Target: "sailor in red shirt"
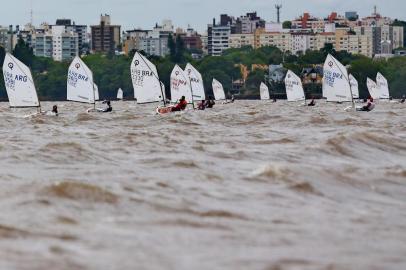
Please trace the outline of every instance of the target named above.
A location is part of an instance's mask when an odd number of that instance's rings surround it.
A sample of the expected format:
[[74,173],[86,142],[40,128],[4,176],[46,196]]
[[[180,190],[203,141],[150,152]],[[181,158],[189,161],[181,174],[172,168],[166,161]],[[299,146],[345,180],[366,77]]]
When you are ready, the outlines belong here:
[[185,96],[182,96],[180,100],[179,99],[179,103],[176,106],[172,107],[171,111],[173,112],[176,111],[182,111],[186,109],[188,103],[187,102],[185,98]]

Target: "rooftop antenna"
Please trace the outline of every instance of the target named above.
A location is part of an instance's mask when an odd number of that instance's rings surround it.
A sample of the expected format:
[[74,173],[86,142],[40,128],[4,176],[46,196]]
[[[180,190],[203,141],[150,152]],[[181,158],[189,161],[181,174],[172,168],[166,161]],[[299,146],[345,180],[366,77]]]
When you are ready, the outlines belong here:
[[375,4],[374,9],[374,15],[378,14],[377,13],[377,6]]
[[277,10],[277,23],[280,23],[280,17],[282,5],[280,3],[279,5],[275,5],[275,7]]
[[33,24],[33,0],[31,0],[30,3],[30,23],[32,27]]

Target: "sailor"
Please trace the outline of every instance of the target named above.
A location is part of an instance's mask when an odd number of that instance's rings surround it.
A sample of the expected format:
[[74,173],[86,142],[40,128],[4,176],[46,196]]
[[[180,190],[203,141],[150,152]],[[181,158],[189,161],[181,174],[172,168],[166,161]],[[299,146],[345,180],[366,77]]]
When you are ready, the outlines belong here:
[[58,109],[57,105],[54,105],[52,109],[52,113],[56,115],[57,117],[58,115]]
[[234,103],[235,99],[234,95],[232,95],[231,98],[231,103]]
[[113,108],[112,110],[111,102],[108,100],[103,102],[104,103],[108,106],[100,111],[102,112],[112,112]]
[[198,105],[198,110],[205,110],[206,106],[206,100],[202,100]]
[[374,98],[370,97],[367,104],[360,109],[360,111],[368,111],[366,112],[372,111],[375,107],[375,103],[374,105],[373,99]]
[[178,111],[182,111],[186,109],[188,103],[187,102],[185,98],[185,96],[182,96],[177,105],[173,107],[172,107],[171,111],[173,112]]
[[213,107],[215,104],[214,98],[211,96],[209,96],[207,100],[205,102],[205,107],[208,108],[213,108]]

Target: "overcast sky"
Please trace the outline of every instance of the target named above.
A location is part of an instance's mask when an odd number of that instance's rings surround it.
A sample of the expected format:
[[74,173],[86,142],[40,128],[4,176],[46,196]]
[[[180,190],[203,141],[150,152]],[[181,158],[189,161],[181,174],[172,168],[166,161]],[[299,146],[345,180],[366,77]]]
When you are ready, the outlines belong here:
[[70,18],[78,24],[97,24],[101,13],[111,14],[113,24],[119,24],[123,26],[123,30],[138,28],[145,28],[150,29],[155,23],[165,19],[171,19],[176,27],[186,28],[189,24],[199,31],[203,31],[215,16],[217,20],[220,14],[225,13],[235,16],[241,15],[247,12],[257,11],[260,16],[268,21],[276,21],[275,3],[283,4],[282,13],[282,20],[287,20],[296,17],[304,12],[309,12],[316,16],[324,17],[332,11],[342,12],[356,10],[362,17],[372,13],[374,4],[378,6],[378,12],[386,16],[406,20],[406,0],[400,0],[269,0],[13,0],[9,1],[1,0],[0,9],[0,25],[18,24],[23,25],[30,21],[30,10],[32,1],[34,25],[38,25],[43,22],[54,23],[57,18]]

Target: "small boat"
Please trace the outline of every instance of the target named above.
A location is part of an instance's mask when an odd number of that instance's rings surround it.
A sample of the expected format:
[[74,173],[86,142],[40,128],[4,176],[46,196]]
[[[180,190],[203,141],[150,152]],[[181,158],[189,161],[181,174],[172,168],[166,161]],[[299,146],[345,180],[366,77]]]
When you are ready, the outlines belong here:
[[189,63],[185,66],[185,71],[189,79],[193,94],[193,100],[196,101],[202,101],[206,99],[205,91],[203,82],[203,78],[201,74],[194,66]]
[[226,100],[226,98],[223,86],[219,81],[214,78],[213,79],[212,84],[212,88],[215,100]]
[[75,57],[72,62],[70,66],[68,71],[67,84],[67,100],[77,102],[84,103],[93,104],[93,108],[86,110],[89,112],[93,111],[97,111],[95,105],[99,95],[97,86],[94,82],[93,77],[93,73],[83,61],[80,57]]
[[181,99],[182,96],[185,96],[186,101],[190,104],[194,103],[193,95],[193,91],[191,85],[190,80],[187,74],[177,65],[176,64],[170,76],[171,86],[171,102],[174,103]]
[[352,93],[353,99],[359,99],[359,85],[357,79],[351,74],[349,74],[349,81]]
[[123,90],[120,88],[119,87],[117,94],[117,99],[119,100],[123,100]]
[[41,114],[41,106],[31,71],[27,66],[12,55],[10,53],[6,53],[3,65],[3,69],[4,81],[9,101],[10,108],[38,108],[38,112],[29,116]]
[[369,78],[367,78],[367,86],[370,96],[375,100],[379,100],[381,94],[380,90],[379,90],[376,82]]
[[290,70],[288,70],[288,71],[285,78],[285,85],[287,97],[288,102],[293,102],[304,101],[304,106],[306,100],[302,83],[300,77]]
[[379,95],[379,99],[389,100],[390,98],[388,81],[387,80],[379,71],[377,74],[376,80],[377,88],[380,94]]
[[137,104],[141,104],[159,102],[163,100],[165,104],[165,98],[164,89],[161,82],[160,82],[156,66],[151,62],[144,56],[138,52],[136,52],[132,61],[131,66],[131,74],[132,82],[134,90],[134,97],[137,101]]
[[326,97],[328,102],[335,102],[339,103],[346,102],[353,102],[353,96],[350,84],[350,79],[346,67],[339,62],[339,61],[329,54],[326,59],[323,69],[324,74],[323,79],[323,97]]
[[269,89],[267,85],[265,83],[261,82],[260,89],[260,99],[263,100],[270,100],[270,96]]

